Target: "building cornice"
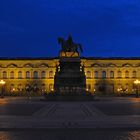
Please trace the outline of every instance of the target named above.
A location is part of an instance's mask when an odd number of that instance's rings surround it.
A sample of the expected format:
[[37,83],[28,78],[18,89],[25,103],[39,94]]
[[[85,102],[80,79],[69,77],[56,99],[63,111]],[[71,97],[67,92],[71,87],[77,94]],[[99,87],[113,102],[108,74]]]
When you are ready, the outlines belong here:
[[[59,59],[59,57],[0,57],[0,60],[50,60]],[[81,57],[81,59],[92,60],[140,60],[140,57]]]

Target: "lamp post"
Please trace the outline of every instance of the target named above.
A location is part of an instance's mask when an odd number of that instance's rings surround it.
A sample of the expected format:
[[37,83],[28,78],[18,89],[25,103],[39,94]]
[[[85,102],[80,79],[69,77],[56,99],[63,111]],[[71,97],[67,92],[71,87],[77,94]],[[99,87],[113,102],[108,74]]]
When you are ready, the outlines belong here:
[[0,80],[1,90],[1,98],[5,97],[4,96],[4,86],[6,82],[4,80]]
[[134,81],[134,83],[136,86],[136,96],[138,99],[139,93],[138,94],[139,87],[138,85],[140,84],[140,81],[138,79]]

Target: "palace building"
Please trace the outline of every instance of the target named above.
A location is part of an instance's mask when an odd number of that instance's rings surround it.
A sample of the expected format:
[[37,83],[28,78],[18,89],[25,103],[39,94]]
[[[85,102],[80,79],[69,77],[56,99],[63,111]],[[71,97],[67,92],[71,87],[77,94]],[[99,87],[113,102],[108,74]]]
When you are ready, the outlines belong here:
[[[123,58],[119,57],[115,58],[116,57],[109,58],[85,57],[81,57],[81,65],[84,65],[84,70],[86,77],[86,90],[94,94],[94,93],[113,94],[118,94],[123,93],[128,94],[135,93],[136,87],[134,83],[135,80],[140,78],[140,58]],[[0,58],[0,79],[4,80],[5,81],[4,90],[5,88],[5,93],[9,94],[20,94],[25,93],[25,89],[27,85],[31,85],[35,90],[36,88],[39,95],[42,91],[48,93],[54,90],[54,78],[56,70],[56,67],[59,63],[59,58],[55,57],[57,58]]]

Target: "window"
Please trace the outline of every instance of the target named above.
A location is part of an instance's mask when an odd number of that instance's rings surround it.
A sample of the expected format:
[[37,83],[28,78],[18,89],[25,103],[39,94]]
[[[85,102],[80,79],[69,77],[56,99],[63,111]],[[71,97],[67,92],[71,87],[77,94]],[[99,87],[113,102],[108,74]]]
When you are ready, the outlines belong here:
[[137,75],[136,71],[133,71],[132,76],[134,78],[138,77],[137,76]]
[[110,78],[114,78],[114,71],[110,71]]
[[34,92],[37,92],[39,89],[37,84],[35,83],[32,88]]
[[22,79],[22,72],[20,70],[18,73],[18,79]]
[[14,79],[14,71],[11,71],[10,74],[10,79]]
[[89,91],[87,90],[91,90],[91,85],[89,84],[86,85],[86,90]]
[[91,78],[91,72],[89,71],[87,71],[86,77],[89,78]]
[[54,84],[49,84],[49,90],[52,91],[54,90],[53,85]]
[[123,91],[122,90],[122,86],[119,82],[117,90],[119,92]]
[[95,79],[98,79],[98,71],[95,71],[94,74]]
[[125,74],[125,78],[129,78],[129,71],[126,71]]
[[34,79],[38,79],[38,71],[34,71],[33,75]]
[[122,72],[120,71],[118,71],[118,78],[122,78]]
[[128,92],[129,90],[129,86],[128,82],[125,86],[124,92]]
[[29,79],[30,77],[30,72],[28,70],[26,73],[26,78]]
[[21,84],[18,84],[17,89],[18,91],[22,91],[23,89]]
[[106,71],[102,71],[102,78],[106,78]]
[[5,71],[3,71],[3,79],[6,79],[7,77],[7,72]]
[[46,90],[46,85],[44,84],[42,84],[41,88],[42,92],[45,92]]
[[10,92],[14,92],[15,91],[14,84],[11,84],[10,87]]
[[49,71],[49,78],[53,78],[53,71]]
[[127,82],[126,87],[126,89],[129,89],[129,84]]
[[45,79],[46,75],[46,73],[47,72],[43,71],[41,73],[41,78],[44,79]]

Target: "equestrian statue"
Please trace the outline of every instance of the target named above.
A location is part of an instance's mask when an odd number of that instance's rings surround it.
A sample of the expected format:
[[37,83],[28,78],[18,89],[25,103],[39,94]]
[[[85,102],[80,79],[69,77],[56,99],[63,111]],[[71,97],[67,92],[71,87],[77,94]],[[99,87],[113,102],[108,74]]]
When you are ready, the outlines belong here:
[[66,53],[65,54],[65,56],[67,56],[67,52],[72,52],[72,56],[71,54],[72,57],[75,53],[79,54],[77,55],[80,56],[79,49],[82,54],[83,50],[81,44],[73,42],[72,36],[70,35],[69,35],[67,40],[65,40],[65,39],[60,37],[58,38],[58,42],[61,46],[60,54],[62,52]]

